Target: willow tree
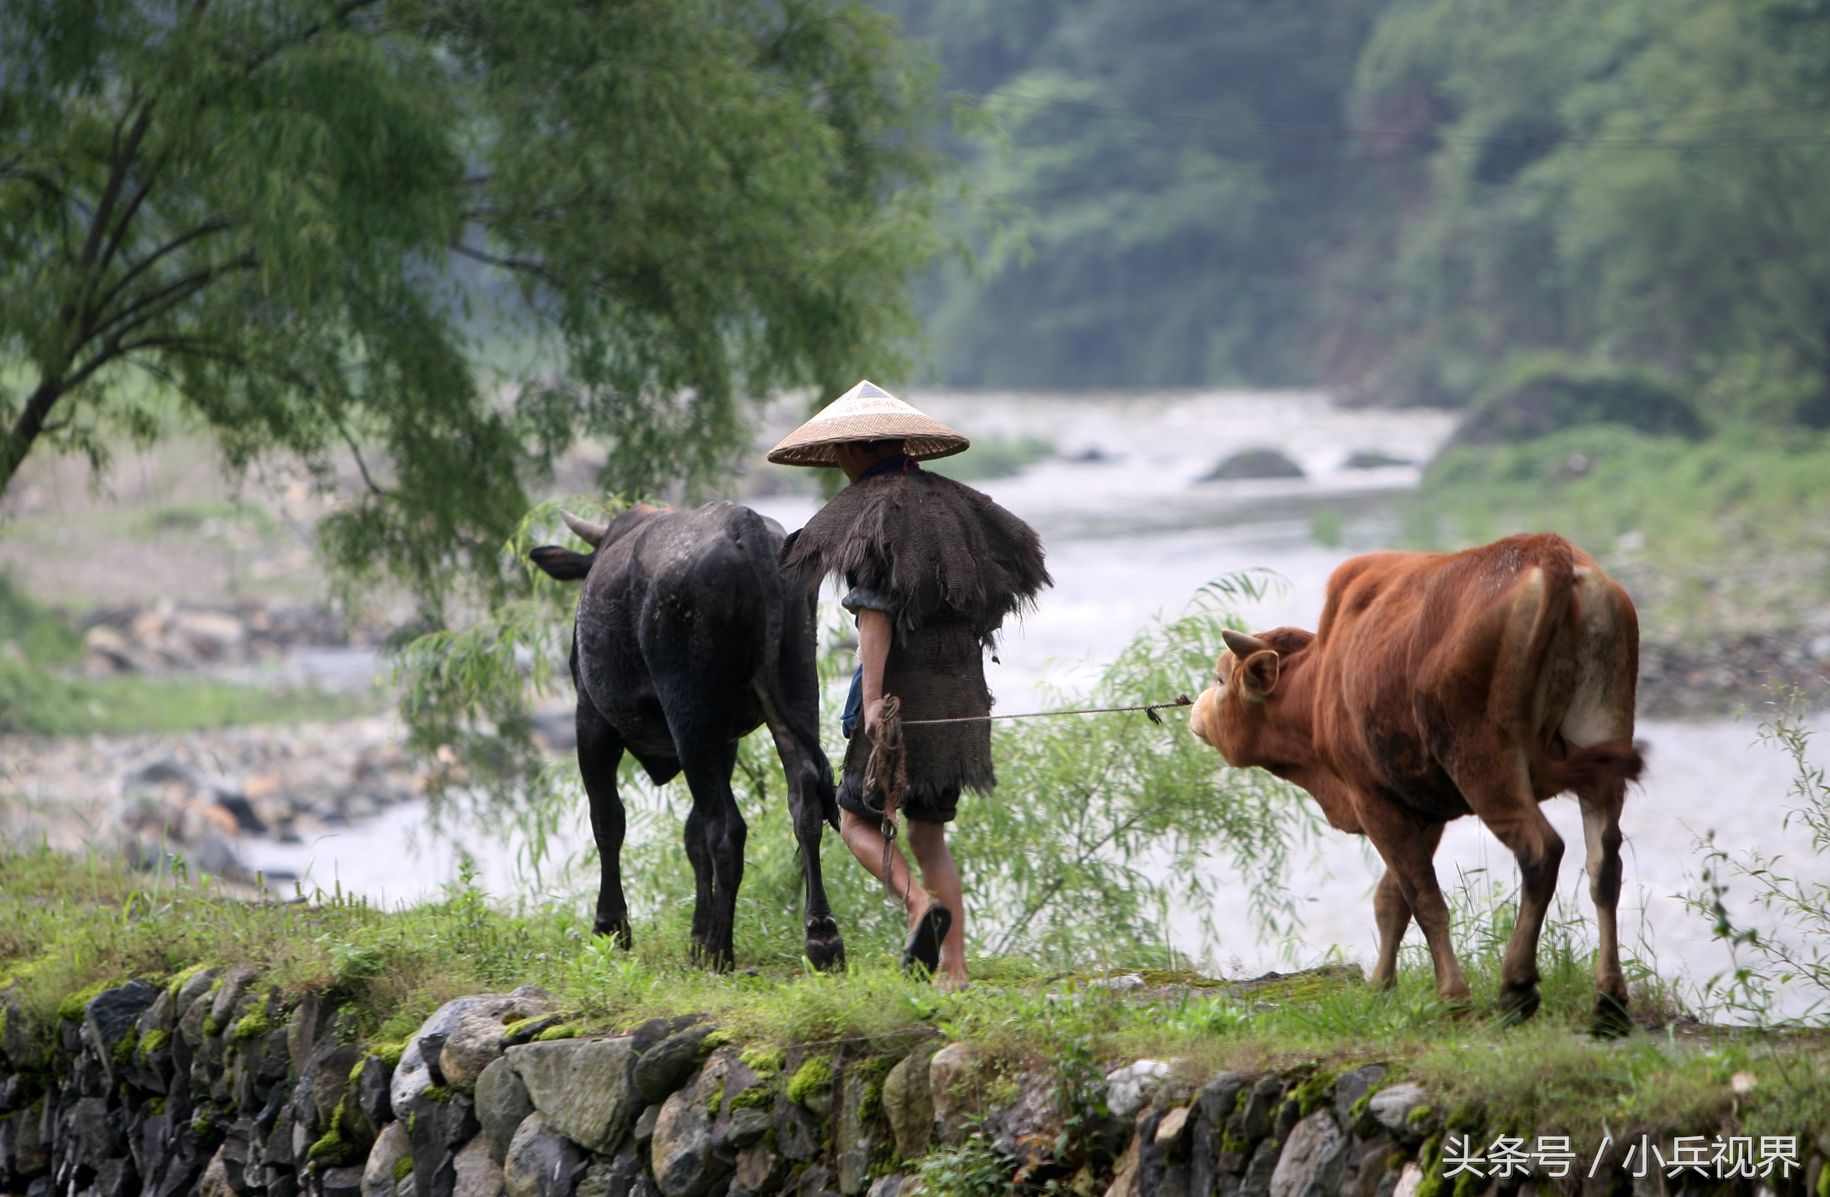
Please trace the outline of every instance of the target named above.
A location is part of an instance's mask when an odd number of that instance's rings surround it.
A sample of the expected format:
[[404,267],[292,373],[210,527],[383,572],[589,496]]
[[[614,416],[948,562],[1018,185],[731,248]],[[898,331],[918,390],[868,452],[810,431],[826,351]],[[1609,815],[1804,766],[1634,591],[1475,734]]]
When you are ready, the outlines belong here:
[[888,22],[860,4],[826,0],[89,0],[0,5],[0,491],[32,453],[83,451],[99,462],[124,434],[147,442],[189,423],[213,432],[233,470],[272,453],[361,476],[359,491],[324,526],[326,547],[342,567],[392,570],[436,608],[456,575],[495,577],[501,540],[527,508],[522,486],[580,436],[607,446],[606,481],[627,492],[712,475],[742,441],[747,402],[796,384],[833,391],[867,367],[880,372],[912,325],[904,288],[934,249],[928,216],[936,164],[925,137],[937,109],[931,73],[904,52]]

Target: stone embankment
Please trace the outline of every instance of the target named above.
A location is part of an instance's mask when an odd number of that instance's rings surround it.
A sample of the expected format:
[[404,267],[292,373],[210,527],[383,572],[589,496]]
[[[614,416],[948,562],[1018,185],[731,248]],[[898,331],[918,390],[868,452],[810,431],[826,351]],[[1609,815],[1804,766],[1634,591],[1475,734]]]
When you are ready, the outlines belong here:
[[[403,1044],[362,1046],[347,1015],[321,994],[284,996],[241,968],[191,972],[160,986],[141,980],[65,1001],[52,1027],[34,1027],[15,1004],[0,1031],[0,1192],[25,1194],[363,1197],[743,1197],[780,1193],[880,1197],[952,1192],[935,1162],[974,1162],[975,1192],[989,1192],[983,1175],[1057,1179],[1061,1191],[1090,1194],[1255,1197],[1421,1197],[1465,1190],[1445,1173],[1444,1114],[1415,1084],[1392,1084],[1383,1066],[1251,1076],[1227,1072],[1190,1085],[1167,1062],[1139,1061],[1108,1073],[1063,1066],[1011,1075],[983,1062],[969,1045],[905,1037],[895,1044],[854,1041],[749,1048],[695,1017],[649,1022],[628,1035],[579,1036],[537,989],[464,997],[442,1007]],[[1712,1183],[1685,1191],[1778,1194],[1821,1191],[1823,1144],[1804,1144],[1792,1177]],[[1555,1185],[1566,1193],[1661,1192],[1659,1178],[1634,1183],[1625,1141],[1576,1179]]]

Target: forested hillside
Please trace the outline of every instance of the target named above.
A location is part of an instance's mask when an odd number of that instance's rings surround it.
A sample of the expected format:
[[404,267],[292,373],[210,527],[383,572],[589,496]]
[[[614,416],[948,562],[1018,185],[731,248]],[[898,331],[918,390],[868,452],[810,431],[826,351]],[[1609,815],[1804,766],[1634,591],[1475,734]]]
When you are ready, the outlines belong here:
[[1337,386],[1390,402],[1466,402],[1516,355],[1552,351],[1582,362],[1646,367],[1690,388],[1705,378],[1735,380],[1715,399],[1766,421],[1830,421],[1830,0],[1318,0],[1300,5],[1204,0],[1074,4],[1053,0],[880,0],[939,60],[946,89],[987,120],[960,145],[973,195],[955,210],[976,251],[974,267],[930,280],[931,380],[955,385],[1053,387],[1224,384]]

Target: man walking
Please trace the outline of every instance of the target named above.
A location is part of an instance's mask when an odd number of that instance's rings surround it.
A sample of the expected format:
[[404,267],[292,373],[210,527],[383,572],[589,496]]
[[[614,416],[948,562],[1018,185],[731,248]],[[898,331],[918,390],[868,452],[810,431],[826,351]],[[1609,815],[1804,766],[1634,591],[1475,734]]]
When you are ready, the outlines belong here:
[[[1006,616],[1030,606],[1038,590],[1050,584],[1039,539],[1029,526],[976,490],[919,468],[919,462],[959,452],[970,445],[966,437],[866,381],[860,383],[783,439],[768,456],[776,463],[841,468],[850,483],[783,546],[786,577],[814,590],[828,574],[842,576],[848,589],[842,602],[858,618],[859,666],[841,725],[849,740],[839,792],[842,838],[863,866],[905,901],[910,924],[902,962],[927,968],[943,988],[966,984],[963,893],[945,835],[963,787],[986,793],[995,785],[988,718],[991,702],[982,662]],[[913,885],[905,859],[889,845],[898,803],[922,877],[922,886]],[[885,699],[895,697],[900,717],[885,720]]]

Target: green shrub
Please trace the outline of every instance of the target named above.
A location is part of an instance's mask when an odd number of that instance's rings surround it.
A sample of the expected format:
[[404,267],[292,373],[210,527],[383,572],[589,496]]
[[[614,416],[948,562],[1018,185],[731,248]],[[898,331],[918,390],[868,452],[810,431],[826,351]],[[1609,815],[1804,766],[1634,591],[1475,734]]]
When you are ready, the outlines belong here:
[[1455,445],[1490,445],[1516,443],[1537,439],[1566,429],[1607,424],[1624,426],[1643,433],[1700,439],[1709,431],[1693,405],[1669,381],[1637,367],[1583,364],[1558,355],[1535,354],[1514,361],[1474,401],[1450,441]]

